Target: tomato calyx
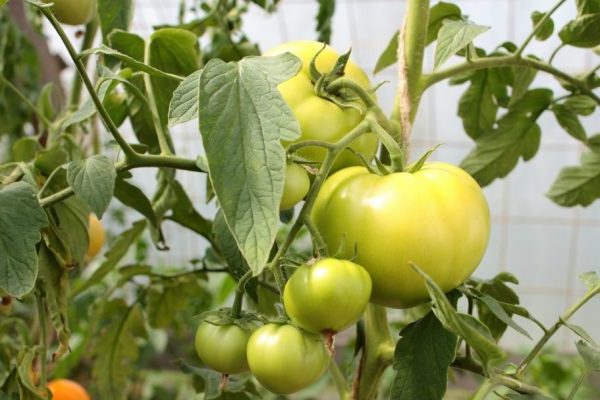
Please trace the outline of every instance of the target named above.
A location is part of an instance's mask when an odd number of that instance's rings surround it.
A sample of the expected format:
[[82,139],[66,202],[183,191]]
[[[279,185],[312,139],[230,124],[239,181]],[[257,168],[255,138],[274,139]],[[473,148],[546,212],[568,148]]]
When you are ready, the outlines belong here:
[[231,308],[223,308],[215,311],[209,311],[202,314],[200,316],[202,320],[210,324],[218,326],[224,326],[235,325],[247,331],[252,331],[259,327],[263,323],[267,322],[265,318],[255,313],[242,311],[239,318],[233,318],[231,315]]
[[437,144],[432,148],[422,155],[418,161],[412,165],[407,167],[406,172],[410,173],[414,173],[420,170],[425,164],[429,158],[442,144]]

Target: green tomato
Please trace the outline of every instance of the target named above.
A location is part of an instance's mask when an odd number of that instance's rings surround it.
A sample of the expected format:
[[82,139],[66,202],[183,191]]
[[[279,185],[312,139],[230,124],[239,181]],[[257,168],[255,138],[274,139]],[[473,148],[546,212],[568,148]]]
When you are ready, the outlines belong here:
[[96,14],[96,0],[42,0],[46,3],[54,3],[52,10],[55,17],[62,23],[70,25],[80,25],[87,24]]
[[288,163],[286,167],[284,190],[280,205],[280,210],[286,210],[292,208],[306,196],[310,188],[310,180],[307,171],[302,167],[294,163]]
[[359,167],[348,168],[338,172],[326,180],[317,198],[313,209],[312,218],[332,253],[341,248],[341,257],[350,258],[356,253],[355,261],[366,269],[371,277],[373,285],[371,302],[394,308],[410,307],[428,300],[428,294],[422,277],[412,268],[412,263],[425,271],[446,292],[456,288],[472,274],[482,259],[486,249],[490,233],[490,217],[488,205],[481,188],[465,171],[449,164],[439,162],[427,163],[416,173],[394,173],[384,176],[370,174],[365,168]]
[[296,392],[311,385],[318,380],[327,369],[329,362],[329,356],[322,340],[319,336],[301,330],[291,325],[267,324],[254,332],[249,340],[247,350],[247,359],[252,373],[263,386],[272,392],[279,394],[288,394]]
[[248,371],[249,367],[246,358],[246,347],[252,332],[242,328],[235,324],[225,325],[215,325],[206,321],[202,321],[197,330],[195,338],[195,346],[197,354],[204,364],[217,371],[229,375]]
[[[284,44],[268,51],[264,55],[276,55],[289,52],[298,57],[303,63],[301,71],[294,77],[280,84],[278,88],[284,99],[288,104],[300,124],[301,136],[297,141],[310,140],[319,140],[331,143],[336,142],[347,134],[363,120],[364,114],[353,108],[341,108],[330,100],[317,96],[314,91],[314,85],[311,80],[309,70],[312,59],[323,47],[322,43],[311,41],[298,41]],[[375,153],[378,145],[378,140],[375,134],[369,133],[357,138],[350,147],[369,160]],[[328,46],[319,55],[316,60],[317,69],[322,73],[329,72],[339,57],[335,50]],[[346,65],[345,76],[355,81],[368,90],[371,86],[368,78],[363,70],[350,60]],[[299,155],[311,161],[322,162],[326,153],[325,149],[317,147],[307,147],[298,151]],[[334,165],[333,170],[353,165],[359,165],[362,161],[349,151],[344,151],[337,159]]]
[[350,261],[331,258],[324,258],[314,263],[303,265],[296,270],[286,284],[284,291],[284,302],[285,308],[292,321],[303,329],[317,333],[337,333],[353,325],[360,319],[370,299],[372,285],[370,276],[364,268]]

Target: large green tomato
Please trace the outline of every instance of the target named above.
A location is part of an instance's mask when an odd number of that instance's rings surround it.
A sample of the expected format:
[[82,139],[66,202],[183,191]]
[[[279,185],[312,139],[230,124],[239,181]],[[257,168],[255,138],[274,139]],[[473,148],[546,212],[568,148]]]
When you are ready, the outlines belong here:
[[371,279],[366,270],[359,265],[350,261],[331,258],[319,259],[313,264],[304,264],[296,270],[286,284],[284,291],[284,302],[285,308],[292,321],[303,329],[317,333],[337,333],[356,323],[362,315],[369,301],[371,293]]
[[202,321],[197,330],[195,338],[195,345],[196,351],[200,359],[209,367],[223,374],[229,375],[248,371],[249,367],[246,358],[246,347],[252,332],[234,324],[226,325],[215,325],[206,321]]
[[46,3],[54,3],[52,11],[56,18],[62,23],[72,25],[80,25],[87,24],[96,15],[96,0],[42,0]]
[[[289,52],[300,58],[303,64],[301,71],[294,77],[287,81],[280,84],[278,88],[299,122],[301,130],[301,136],[297,141],[308,140],[319,140],[332,143],[342,138],[364,119],[364,114],[353,108],[341,108],[331,101],[316,95],[314,91],[314,84],[311,80],[309,70],[312,59],[323,47],[322,43],[311,41],[298,41],[284,44],[268,51],[264,55],[276,55]],[[360,153],[367,159],[371,158],[377,150],[378,140],[375,134],[369,133],[360,137],[352,143],[351,148]],[[329,72],[339,57],[335,50],[328,46],[319,55],[316,60],[317,69],[322,73]],[[346,65],[345,76],[355,81],[368,90],[371,86],[369,80],[364,71],[350,60]],[[344,151],[335,162],[333,170],[353,165],[359,165],[362,161],[349,151]],[[303,157],[312,161],[323,161],[326,153],[324,148],[308,147],[297,152]]]
[[322,339],[318,336],[301,330],[291,325],[267,324],[254,332],[249,340],[247,350],[247,359],[252,373],[263,386],[272,392],[279,394],[288,394],[293,393],[309,386],[320,378],[327,368],[329,363],[329,356]]
[[308,176],[308,172],[302,167],[294,163],[288,163],[286,167],[284,189],[280,205],[280,210],[286,210],[292,208],[306,196],[310,188],[310,180]]
[[355,261],[369,271],[373,284],[371,302],[394,308],[411,307],[428,299],[428,294],[422,277],[412,269],[411,263],[422,269],[437,282],[444,291],[449,291],[459,285],[471,275],[481,261],[486,249],[490,233],[490,217],[487,202],[480,187],[464,170],[446,163],[427,163],[416,173],[395,173],[385,176],[370,174],[364,167],[351,167],[338,172],[326,180],[316,200],[312,217],[332,253],[341,248],[343,257],[350,258],[357,251]]

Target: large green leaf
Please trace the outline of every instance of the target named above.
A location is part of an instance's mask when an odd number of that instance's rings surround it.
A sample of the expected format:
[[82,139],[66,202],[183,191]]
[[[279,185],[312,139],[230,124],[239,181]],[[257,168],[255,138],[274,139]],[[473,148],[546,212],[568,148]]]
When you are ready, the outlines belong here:
[[459,101],[458,114],[462,119],[464,128],[467,134],[475,140],[487,131],[491,129],[496,119],[498,107],[494,99],[491,77],[488,70],[482,70],[476,72],[472,79],[469,88],[464,92]]
[[[149,65],[160,70],[182,76],[187,76],[198,70],[200,66],[200,57],[197,36],[187,30],[171,28],[165,28],[154,32],[149,39],[147,61]],[[161,122],[166,126],[168,125],[168,112],[172,97],[180,82],[169,79],[154,76],[150,78],[153,93]]]
[[578,14],[579,15],[589,14],[600,13],[600,0],[575,0],[577,6]]
[[200,115],[200,128],[209,166],[211,182],[224,213],[225,219],[241,251],[256,276],[261,272],[267,261],[277,230],[279,219],[279,203],[283,190],[284,179],[285,153],[281,143],[282,139],[291,140],[299,136],[299,126],[291,111],[277,90],[277,85],[295,75],[301,67],[300,61],[289,53],[273,57],[248,57],[237,63],[225,63],[219,60],[211,60],[206,66],[201,76]]
[[96,155],[86,159],[72,162],[67,166],[67,181],[74,191],[90,208],[100,219],[112,200],[116,177],[117,173],[113,163],[107,156],[101,155]]
[[98,0],[98,12],[102,34],[105,43],[108,43],[108,37],[115,29],[126,31],[128,30],[133,16],[134,8],[134,0]]
[[559,36],[563,43],[566,44],[577,47],[586,48],[591,48],[600,45],[600,13],[596,14],[589,14],[583,15],[571,21],[560,30]]
[[40,229],[46,226],[48,222],[46,215],[37,200],[35,188],[24,182],[17,182],[5,187],[0,190],[0,289],[13,296],[20,297],[28,293],[34,286],[38,272],[38,259],[35,245],[41,240]]
[[185,191],[183,187],[178,181],[174,181],[171,188],[174,198],[174,202],[171,207],[172,213],[167,218],[193,231],[207,239],[208,241],[212,241],[212,225],[211,221],[202,216],[195,208],[191,200]]
[[582,157],[582,162],[580,166],[563,168],[558,177],[552,185],[547,195],[551,199],[556,203],[563,206],[573,206],[578,205],[587,206],[600,197],[600,153],[596,152],[586,152]]
[[118,178],[115,182],[114,194],[117,199],[118,200],[125,205],[137,211],[141,214],[146,217],[153,227],[158,228],[158,221],[150,201],[143,191],[136,186],[121,178]]
[[479,139],[476,148],[471,151],[462,162],[461,167],[471,174],[482,186],[487,185],[497,178],[505,177],[518,163],[519,157],[526,161],[534,156],[539,148],[541,137],[541,130],[536,121],[540,114],[551,104],[552,92],[546,89],[535,89],[524,95],[522,99],[515,103],[511,108],[508,113],[498,120],[497,127]]
[[181,312],[185,310],[193,299],[197,298],[203,290],[197,277],[192,275],[184,275],[177,278],[168,278],[162,279],[160,284],[153,285],[146,293],[146,305],[148,316],[148,322],[152,328],[168,328],[172,326],[173,319]]
[[457,344],[457,336],[443,327],[433,312],[429,312],[425,317],[405,327],[400,333],[401,337],[396,346],[393,369],[397,371],[392,386],[390,399],[395,400],[437,400],[442,399],[446,391],[448,372],[449,367],[454,358]]
[[474,38],[487,31],[490,27],[476,25],[466,21],[459,21],[445,20],[438,33],[438,39],[435,53],[434,66],[435,69],[439,68],[442,64],[459,51],[465,48],[468,44],[472,42]]

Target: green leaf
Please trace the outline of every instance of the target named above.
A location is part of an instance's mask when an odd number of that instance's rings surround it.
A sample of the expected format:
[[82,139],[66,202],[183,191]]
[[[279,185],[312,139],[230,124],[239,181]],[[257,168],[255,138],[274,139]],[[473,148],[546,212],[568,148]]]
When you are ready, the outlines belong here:
[[[181,76],[187,76],[197,71],[200,65],[200,55],[198,45],[198,40],[196,35],[186,30],[170,28],[165,28],[157,31],[152,34],[149,41],[147,58],[150,66],[166,72]],[[168,123],[168,111],[174,92],[178,87],[180,83],[172,79],[153,76],[151,78],[152,90],[156,103],[160,119],[166,127]]]
[[511,327],[518,332],[530,339],[533,339],[523,328],[516,323],[504,309],[500,303],[493,297],[484,294],[480,295],[475,295],[475,298],[485,304],[488,309],[494,316],[505,324]]
[[509,102],[509,106],[512,106],[526,94],[531,84],[537,75],[537,71],[531,68],[525,67],[513,67],[514,76],[514,80],[512,84],[512,90],[511,97]]
[[595,152],[600,153],[600,133],[599,133],[590,137],[587,142],[587,145],[589,149]]
[[108,36],[115,30],[120,30],[127,31],[129,28],[132,20],[134,9],[134,4],[133,0],[98,0],[98,14],[104,43],[109,43]]
[[600,45],[600,13],[598,14],[589,14],[583,15],[571,21],[560,30],[559,36],[563,43],[571,46],[583,48],[591,48]]
[[87,289],[101,282],[103,278],[107,275],[116,267],[119,262],[127,253],[129,249],[141,235],[144,231],[146,227],[146,220],[141,220],[136,222],[135,222],[131,228],[123,232],[115,239],[110,248],[105,254],[105,259],[91,277],[84,281],[73,290],[72,297],[76,296]]
[[191,300],[198,297],[203,290],[197,278],[191,275],[185,275],[175,279],[171,278],[162,279],[160,284],[151,286],[146,295],[146,305],[148,316],[148,322],[150,326],[156,329],[163,328],[169,328],[172,324],[174,318],[188,307]]
[[175,201],[171,208],[172,214],[167,218],[195,232],[210,241],[212,241],[212,225],[211,221],[205,218],[197,212],[191,200],[179,182],[175,181],[172,184],[172,190],[175,197]]
[[187,77],[177,88],[173,93],[173,97],[169,106],[169,126],[173,126],[196,119],[198,116],[200,81],[202,70],[198,70]]
[[34,286],[38,272],[36,245],[41,239],[40,229],[48,225],[47,216],[37,200],[35,189],[29,184],[22,182],[17,182],[0,189],[0,289],[14,297],[21,297],[29,292]]
[[434,68],[435,69],[439,68],[442,64],[459,51],[465,48],[476,37],[488,30],[489,30],[489,27],[477,25],[464,21],[450,21],[446,20],[439,31],[437,44],[435,53]]
[[137,211],[141,214],[146,217],[153,227],[158,228],[158,221],[150,201],[143,191],[136,186],[128,182],[125,179],[119,178],[115,181],[114,195],[121,203]]
[[237,63],[225,63],[219,60],[212,60],[207,64],[201,77],[200,115],[200,128],[209,166],[211,182],[224,213],[225,219],[241,251],[255,275],[259,275],[267,261],[276,234],[279,221],[279,203],[283,189],[285,153],[280,140],[292,140],[299,136],[299,126],[288,106],[281,97],[277,89],[278,84],[289,79],[299,71],[301,64],[297,58],[289,53],[273,57],[248,57]]
[[498,108],[495,102],[492,90],[490,75],[488,70],[480,70],[472,77],[470,85],[460,98],[458,109],[458,114],[463,121],[463,125],[466,132],[470,137],[476,139],[492,128],[495,121]]
[[559,205],[568,207],[578,205],[587,206],[600,197],[600,153],[592,152],[586,152],[582,157],[582,162],[580,166],[563,168],[558,177],[552,185],[547,195],[551,199]]
[[[503,272],[491,279],[481,282],[476,286],[479,292],[486,296],[492,297],[499,304],[500,304],[508,316],[512,316],[514,312],[515,307],[518,307],[519,302],[519,298],[515,292],[506,283],[512,283],[516,284],[512,276],[506,276]],[[477,302],[478,314],[479,318],[490,330],[495,339],[499,340],[502,336],[507,328],[507,323],[498,318],[492,310],[483,302]],[[523,313],[517,313],[519,316]],[[528,312],[525,311],[528,317]]]
[[74,161],[69,164],[67,168],[67,181],[77,195],[84,201],[100,219],[108,207],[113,196],[116,176],[116,170],[111,159],[103,155],[96,155],[84,160]]
[[375,74],[392,65],[397,62],[397,56],[399,36],[399,31],[396,31],[392,37],[386,48],[380,56],[376,64],[374,71]]
[[454,21],[462,19],[462,14],[460,8],[456,5],[452,3],[444,2],[441,1],[431,7],[429,17],[426,44],[428,45],[435,41],[441,28],[445,20],[452,20]]
[[586,116],[591,115],[594,111],[597,105],[595,101],[590,97],[586,95],[576,95],[566,99],[563,105],[569,109],[580,115]]
[[554,23],[551,18],[547,18],[542,25],[538,27],[539,22],[548,14],[546,13],[542,13],[535,10],[531,15],[532,24],[534,29],[537,29],[535,35],[537,40],[543,41],[549,38],[552,34],[554,30]]
[[[71,113],[61,122],[59,130],[64,130],[73,125],[78,124],[90,118],[97,113],[97,109],[95,103],[90,99],[89,99],[78,108],[75,112]],[[113,82],[109,80],[105,80],[100,83],[96,90],[99,100],[103,102],[107,94],[107,93],[117,86],[118,82]]]
[[578,15],[600,13],[600,0],[575,0],[577,7]]
[[413,268],[424,278],[426,286],[434,307],[432,310],[438,319],[446,329],[457,334],[465,340],[477,353],[482,362],[485,371],[505,358],[506,354],[496,343],[488,328],[476,319],[469,315],[458,313],[449,301],[444,293],[438,285],[423,271],[413,264]]
[[442,399],[446,391],[449,366],[454,359],[457,341],[457,336],[444,328],[433,312],[429,312],[425,317],[406,326],[400,333],[401,337],[396,346],[393,367],[396,372],[391,391],[391,400],[437,400]]
[[26,162],[30,161],[34,159],[38,151],[43,150],[37,138],[29,137],[22,137],[14,142],[12,148],[12,155],[14,161],[21,161]]
[[589,271],[580,275],[580,279],[588,289],[588,290],[592,290],[599,286],[600,286],[600,278],[597,273],[593,271]]
[[595,345],[595,341],[593,339],[589,334],[583,327],[561,320],[562,325],[563,325],[569,329],[583,339],[588,342],[594,345]]
[[121,30],[115,30],[108,36],[110,45],[112,48],[136,61],[143,63],[145,52],[145,42],[143,38],[135,34]]
[[[213,222],[213,232],[216,246],[218,247],[218,250],[224,259],[231,275],[238,281],[250,270],[247,262],[242,255],[232,234],[224,219],[223,213],[220,209]],[[255,280],[249,280],[247,287],[247,293],[255,300],[257,299],[256,294],[256,284]]]
[[68,152],[58,143],[54,143],[50,148],[39,151],[36,156],[34,162],[34,166],[42,172],[47,175],[49,175],[57,168],[68,162],[69,156]]
[[585,130],[583,126],[580,122],[575,111],[569,108],[564,105],[556,104],[551,108],[559,124],[569,135],[578,140],[585,143],[587,140],[587,136]]
[[134,366],[139,356],[137,339],[145,336],[144,320],[142,312],[137,302],[129,307],[122,299],[111,300],[106,304],[99,319],[104,323],[101,330],[96,335],[97,341],[93,350],[94,360],[92,374],[95,385],[99,391],[99,397],[108,399],[125,400],[130,376],[134,375]]
[[478,140],[476,148],[469,153],[460,166],[474,177],[480,185],[485,186],[489,184],[494,180],[505,176],[515,167],[520,157],[526,162],[534,156],[539,148],[541,137],[541,130],[536,121],[540,114],[551,104],[552,92],[546,89],[536,89],[529,92],[510,109],[508,113],[499,119],[496,127]]
[[587,369],[591,371],[600,371],[600,347],[597,346],[582,340],[578,340],[576,344],[577,349],[580,355],[583,359]]
[[316,30],[318,34],[318,38],[317,41],[325,43],[330,43],[332,31],[332,20],[335,13],[335,0],[318,0],[319,6],[318,14],[316,18],[317,22]]

